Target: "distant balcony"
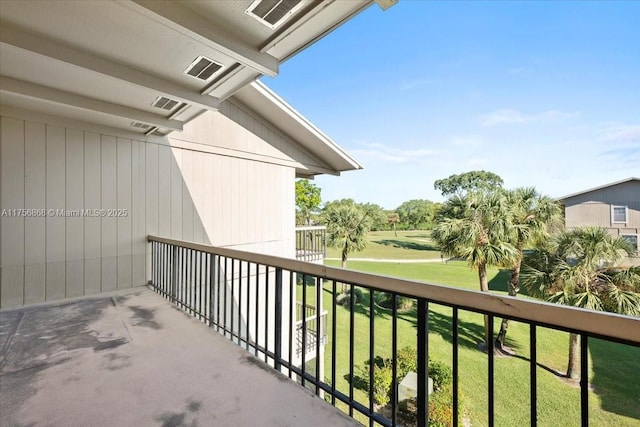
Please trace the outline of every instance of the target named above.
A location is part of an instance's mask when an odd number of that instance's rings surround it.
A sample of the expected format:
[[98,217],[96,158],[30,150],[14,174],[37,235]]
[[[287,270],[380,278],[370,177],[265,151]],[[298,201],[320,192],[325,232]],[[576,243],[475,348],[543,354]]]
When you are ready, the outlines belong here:
[[296,259],[303,261],[313,262],[322,261],[326,256],[326,227],[322,226],[303,226],[301,227],[296,227]]
[[318,344],[322,350],[327,341],[327,310],[320,310],[319,316],[315,305],[308,304],[303,308],[303,304],[297,300],[296,305],[296,357],[302,358],[303,349],[307,360],[316,356]]

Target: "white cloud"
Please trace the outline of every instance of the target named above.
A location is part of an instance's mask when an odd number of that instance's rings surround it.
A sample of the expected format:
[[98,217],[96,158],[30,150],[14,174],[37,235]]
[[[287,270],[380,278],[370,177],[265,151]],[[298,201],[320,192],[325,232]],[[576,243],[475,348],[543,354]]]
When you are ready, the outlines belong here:
[[379,143],[363,142],[359,144],[362,148],[355,148],[348,151],[360,160],[371,159],[394,163],[408,163],[417,161],[432,156],[435,152],[434,150],[426,149],[413,149],[409,150],[392,147]]
[[481,125],[486,127],[504,124],[513,124],[538,123],[542,122],[546,123],[553,122],[561,122],[571,118],[576,117],[581,113],[575,112],[570,113],[557,110],[549,110],[535,114],[527,114],[514,109],[501,109],[479,116],[478,120]]
[[451,139],[451,145],[459,147],[478,147],[484,144],[481,137],[476,135],[460,135],[458,136],[453,136]]
[[402,81],[399,88],[401,91],[406,91],[418,89],[423,87],[430,86],[437,82],[436,80],[432,79],[416,79],[412,80]]
[[507,70],[507,73],[511,75],[519,75],[532,71],[532,69],[531,68],[523,67],[514,67]]
[[605,130],[603,138],[604,141],[615,142],[640,142],[640,125],[620,125],[616,126],[613,126]]

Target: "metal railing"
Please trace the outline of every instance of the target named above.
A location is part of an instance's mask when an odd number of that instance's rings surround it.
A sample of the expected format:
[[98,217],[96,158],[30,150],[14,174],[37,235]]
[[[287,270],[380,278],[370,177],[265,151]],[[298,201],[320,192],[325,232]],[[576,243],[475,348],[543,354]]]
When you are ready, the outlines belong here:
[[304,261],[316,261],[323,260],[326,256],[326,227],[322,226],[303,226],[301,227],[296,227],[296,259]]
[[[351,271],[289,259],[149,236],[152,247],[152,286],[159,293],[269,364],[344,410],[351,416],[359,412],[371,425],[398,426],[398,322],[400,315],[396,302],[401,297],[414,299],[416,308],[417,406],[416,425],[427,426],[429,414],[428,373],[430,306],[445,306],[451,309],[450,330],[452,378],[451,395],[451,423],[456,426],[461,424],[459,351],[460,333],[465,327],[460,321],[460,314],[466,312],[478,313],[488,316],[490,333],[493,337],[493,318],[502,317],[529,324],[529,397],[530,425],[536,426],[538,410],[537,375],[537,332],[540,327],[579,334],[581,344],[580,418],[582,427],[589,424],[588,348],[591,337],[640,347],[640,318],[591,311],[558,305]],[[321,302],[321,291],[331,295],[326,304],[329,314],[327,358],[331,360],[325,377],[319,378],[320,346],[316,346],[315,367],[308,365],[303,351],[301,364],[294,362],[296,275],[313,278],[316,286],[302,286],[302,306],[307,306],[309,296]],[[374,402],[374,368],[377,347],[380,343],[390,347],[392,376],[390,412],[382,415],[376,408]],[[361,342],[362,333],[368,337],[367,353],[369,366],[366,399],[356,398],[354,392],[355,352],[356,334]],[[392,300],[390,311],[391,329],[390,338],[381,343],[377,336],[375,296],[377,292],[385,292]],[[495,359],[492,339],[486,352],[487,380],[486,412],[489,426],[493,426],[495,418]],[[338,364],[336,356],[348,352],[347,378],[351,379],[347,387],[337,386]],[[369,315],[366,330],[355,330],[356,311]],[[356,302],[357,286],[369,297],[366,305]],[[339,306],[336,296],[344,283],[348,290]],[[302,322],[302,340],[306,340],[307,322]],[[321,316],[314,316],[317,330],[321,328]],[[307,296],[307,287],[315,293]]]
[[[320,328],[318,333],[317,311],[316,306],[308,304],[305,306],[300,301],[296,301],[296,354],[299,358],[303,351],[308,354],[315,351],[317,345],[324,346],[327,342],[327,310],[322,310],[319,315],[320,319]],[[306,330],[306,337],[303,339],[303,330]]]

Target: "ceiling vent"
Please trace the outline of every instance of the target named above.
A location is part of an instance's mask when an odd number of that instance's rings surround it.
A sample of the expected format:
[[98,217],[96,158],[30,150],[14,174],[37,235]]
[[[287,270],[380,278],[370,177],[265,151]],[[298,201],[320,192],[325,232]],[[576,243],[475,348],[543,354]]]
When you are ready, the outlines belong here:
[[222,65],[217,63],[212,60],[204,56],[200,56],[194,60],[185,71],[184,73],[191,76],[199,79],[205,81],[209,80],[216,72],[222,68]]
[[281,25],[284,21],[303,5],[303,0],[255,0],[247,9],[245,12],[265,25],[272,29],[274,29]]
[[132,127],[146,130],[151,128],[151,125],[145,124],[146,123],[136,122],[135,121],[131,123],[131,125]]
[[179,101],[175,100],[162,96],[158,96],[152,104],[152,106],[158,108],[169,111],[173,110],[176,105],[178,105]]

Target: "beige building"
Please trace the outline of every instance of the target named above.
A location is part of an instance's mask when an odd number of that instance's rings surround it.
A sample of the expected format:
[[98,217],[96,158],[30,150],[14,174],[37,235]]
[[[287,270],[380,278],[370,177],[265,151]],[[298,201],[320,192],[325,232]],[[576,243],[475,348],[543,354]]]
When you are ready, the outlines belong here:
[[[565,210],[565,222],[567,228],[590,226],[597,226],[605,228],[613,235],[622,237],[630,241],[637,251],[639,246],[640,224],[640,178],[631,178],[626,179],[565,196],[557,200],[564,204]],[[638,263],[637,257],[633,263]]]

